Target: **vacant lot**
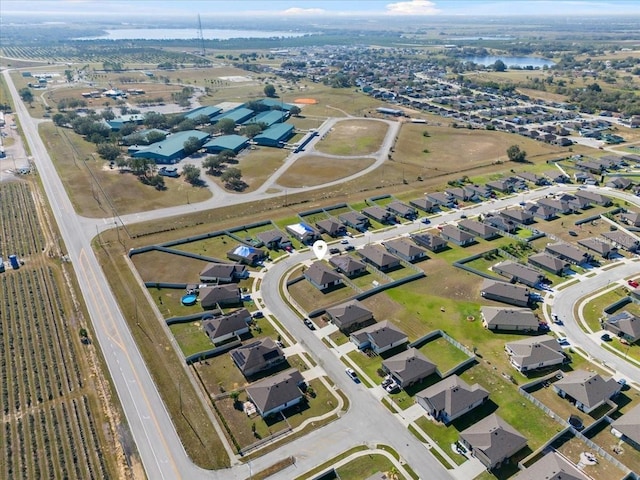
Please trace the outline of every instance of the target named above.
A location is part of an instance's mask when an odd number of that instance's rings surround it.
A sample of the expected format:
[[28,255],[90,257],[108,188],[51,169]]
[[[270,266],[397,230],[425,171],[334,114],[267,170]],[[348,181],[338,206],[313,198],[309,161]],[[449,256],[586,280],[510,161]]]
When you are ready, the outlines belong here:
[[354,159],[350,158],[340,159],[324,157],[317,155],[310,155],[298,159],[278,180],[279,185],[292,188],[318,185],[329,182],[341,179],[354,174],[366,168],[375,162],[369,158],[358,158]]
[[237,166],[241,170],[243,179],[249,186],[244,192],[250,192],[260,187],[283,163],[286,158],[289,154],[289,150],[279,148],[263,147],[258,146],[242,153]]
[[199,279],[199,273],[207,263],[200,260],[154,250],[135,255],[131,259],[143,281],[148,282],[187,283],[198,283]]
[[336,155],[344,155],[355,156],[372,154],[379,150],[385,135],[389,127],[386,123],[380,121],[370,120],[345,120],[335,124],[335,125],[325,138],[318,142],[315,147],[319,152]]
[[607,480],[623,477],[623,472],[599,455],[580,440],[574,437],[567,437],[564,443],[557,445],[553,445],[557,450],[575,464],[579,464],[581,454],[585,452],[592,453],[597,457],[598,463],[594,465],[587,465],[583,468],[585,473],[595,480]]

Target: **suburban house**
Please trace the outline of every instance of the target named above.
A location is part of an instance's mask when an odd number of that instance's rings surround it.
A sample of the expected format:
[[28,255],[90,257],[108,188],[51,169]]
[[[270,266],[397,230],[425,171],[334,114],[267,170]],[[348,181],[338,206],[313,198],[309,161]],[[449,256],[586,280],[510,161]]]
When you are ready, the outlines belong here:
[[527,212],[520,208],[514,208],[510,209],[503,209],[500,213],[503,217],[517,224],[527,225],[533,223],[534,221],[533,215],[531,213]]
[[498,468],[512,456],[527,445],[527,439],[499,416],[495,414],[492,414],[477,422],[459,434],[460,442],[466,447],[471,450],[472,455],[478,459],[489,470]]
[[576,171],[573,175],[574,180],[579,183],[587,185],[597,185],[597,181],[595,176],[589,172],[583,171]]
[[336,268],[337,271],[343,274],[349,278],[353,278],[366,273],[366,265],[356,259],[350,255],[342,255],[340,256],[333,256],[329,259],[329,263]]
[[607,317],[603,324],[603,328],[617,336],[626,340],[630,343],[634,343],[640,340],[640,318],[628,311],[623,311],[621,312]]
[[430,213],[434,211],[434,206],[435,206],[434,202],[431,201],[426,198],[421,198],[413,200],[412,199],[409,203],[413,206],[425,212]]
[[453,225],[444,225],[440,233],[440,235],[444,240],[449,241],[459,246],[467,246],[475,243],[475,239],[474,235],[466,231],[462,230],[457,227]]
[[360,213],[355,211],[350,211],[339,215],[337,218],[347,226],[359,231],[364,231],[370,226],[370,222],[368,218]]
[[446,425],[485,402],[489,397],[489,392],[477,383],[472,386],[470,386],[462,379],[457,375],[452,375],[416,394],[416,402],[424,408],[432,418]]
[[623,440],[637,450],[640,450],[640,405],[638,405],[620,417],[611,424],[611,433],[618,438]]
[[600,239],[592,237],[592,238],[583,239],[576,242],[587,249],[599,254],[601,256],[606,259],[608,259],[617,252],[617,247],[613,246],[606,242]]
[[291,241],[284,233],[277,229],[274,229],[262,232],[261,232],[256,235],[257,240],[263,245],[267,248],[273,250],[284,249],[291,246]]
[[508,278],[510,281],[514,281],[531,287],[535,287],[540,284],[545,280],[545,276],[538,271],[530,267],[510,260],[506,260],[493,266],[492,270],[497,273]]
[[579,169],[584,170],[590,173],[598,175],[602,174],[606,170],[606,166],[599,162],[591,160],[585,160],[576,162],[576,167]]
[[562,275],[564,270],[569,267],[568,263],[555,256],[543,252],[541,253],[535,254],[528,257],[528,263],[532,265],[540,268],[556,275]]
[[321,238],[320,233],[313,227],[303,222],[285,226],[287,232],[299,241],[304,244],[309,245],[313,244],[317,240]]
[[378,354],[382,353],[395,347],[403,344],[408,341],[407,335],[401,330],[388,320],[385,320],[356,331],[350,335],[350,341],[356,345],[360,350],[371,349]]
[[608,206],[612,205],[612,200],[608,197],[599,193],[588,191],[590,190],[578,190],[575,194],[576,197],[586,200],[593,204],[601,206]]
[[249,332],[249,324],[251,320],[251,315],[246,309],[242,308],[228,315],[221,316],[208,320],[203,321],[203,329],[213,343],[218,344],[226,341],[230,339]]
[[610,177],[605,183],[606,187],[614,188],[622,190],[625,190],[631,187],[633,183],[629,178],[616,176],[617,177]]
[[310,283],[320,290],[325,290],[342,284],[342,278],[325,264],[323,261],[317,261],[312,263],[310,267],[305,270],[303,275]]
[[484,327],[490,330],[499,330],[522,331],[529,332],[538,330],[539,325],[539,321],[535,314],[528,308],[506,308],[486,306],[481,306],[481,312],[482,322]]
[[474,185],[465,185],[465,189],[469,192],[473,192],[477,198],[489,198],[492,196],[492,192],[491,188],[484,185],[478,185],[472,184]]
[[562,347],[558,342],[556,338],[549,335],[530,337],[525,339],[507,343],[505,349],[509,357],[510,363],[518,370],[523,373],[532,370],[562,364],[566,359]]
[[553,384],[553,388],[559,396],[568,400],[576,406],[580,410],[586,413],[589,413],[619,393],[621,389],[621,385],[611,378],[605,380],[600,374],[583,370],[577,370],[565,375],[564,377]]
[[410,348],[387,359],[382,361],[382,369],[393,377],[397,384],[403,389],[405,389],[423,380],[436,372],[437,368],[435,364],[415,348]]
[[415,262],[426,258],[427,254],[426,250],[425,250],[406,238],[397,238],[399,239],[390,240],[383,243],[384,247],[392,254],[408,262]]
[[298,369],[290,369],[252,384],[245,389],[248,397],[254,404],[259,414],[263,417],[267,417],[300,403],[303,399],[303,395],[300,387],[304,384],[304,380]]
[[497,228],[492,226],[488,224],[483,223],[476,220],[469,219],[465,219],[458,222],[458,228],[469,233],[473,235],[481,238],[485,240],[490,240],[500,236],[500,232]]
[[216,263],[207,263],[200,273],[199,276],[201,282],[210,283],[231,283],[248,277],[249,273],[245,265],[238,264]]
[[546,252],[570,263],[577,265],[588,263],[593,260],[593,256],[590,254],[570,244],[559,242],[552,244],[547,244],[545,248]]
[[199,289],[199,295],[200,303],[203,309],[217,308],[219,306],[227,306],[241,304],[241,292],[237,285],[233,284],[229,284],[227,285],[207,286]]
[[591,207],[591,202],[584,198],[565,193],[564,193],[557,197],[561,202],[566,202],[572,207],[574,211],[584,210]]
[[487,187],[495,191],[503,193],[512,193],[514,190],[514,184],[508,179],[498,179],[500,180],[491,181],[486,183]]
[[267,253],[263,250],[246,245],[239,245],[228,252],[227,253],[227,258],[234,261],[249,265],[256,265],[268,257]]
[[353,300],[327,309],[326,313],[330,321],[339,328],[342,332],[348,332],[362,328],[374,321],[373,313],[369,310],[358,300]]
[[245,376],[252,376],[262,371],[267,370],[285,361],[285,357],[281,348],[269,337],[238,347],[230,352],[231,357],[236,365]]
[[438,236],[428,233],[423,234],[417,234],[411,236],[412,240],[417,244],[424,247],[433,252],[438,252],[447,248],[447,241]]
[[537,203],[538,204],[554,210],[560,214],[570,214],[574,212],[573,206],[568,202],[553,198],[547,198],[545,197],[538,200]]
[[567,183],[571,179],[563,173],[563,172],[558,169],[548,171],[543,174],[552,182],[557,183]]
[[529,467],[517,473],[511,480],[591,480],[591,477],[582,472],[579,468],[568,460],[565,456],[561,455],[553,450],[545,455],[539,460]]
[[386,205],[386,209],[394,215],[407,219],[413,220],[417,217],[417,213],[416,209],[402,202],[398,201],[394,201]]
[[625,212],[627,213],[622,213],[620,216],[621,219],[625,224],[630,225],[636,227],[640,227],[640,213],[634,212]]
[[432,193],[429,193],[426,195],[427,199],[435,205],[440,207],[445,206],[443,207],[453,208],[456,206],[456,202],[454,198],[450,196],[443,192],[436,192]]
[[378,245],[367,245],[358,251],[358,254],[362,257],[363,261],[372,265],[382,271],[390,270],[399,266],[401,262],[399,258],[389,253],[382,247]]
[[453,187],[445,189],[445,193],[451,197],[452,197],[457,201],[477,201],[478,199],[476,195],[475,191],[467,189],[466,187]]
[[482,222],[494,227],[503,232],[512,233],[516,231],[518,227],[515,222],[504,217],[500,215],[487,215]]
[[385,224],[391,224],[396,222],[396,218],[393,213],[380,207],[376,206],[370,206],[362,210],[362,213],[368,217],[380,223]]
[[315,225],[318,230],[323,234],[327,234],[332,237],[343,236],[347,232],[346,226],[339,221],[334,219],[325,219],[323,220],[319,220]]
[[528,289],[505,282],[486,279],[483,282],[481,290],[481,296],[487,299],[522,307],[530,306],[531,300]]
[[548,180],[543,176],[538,175],[532,172],[522,172],[516,174],[516,178],[517,177],[523,180],[534,184],[537,186],[548,185]]
[[630,234],[620,230],[616,230],[602,233],[601,236],[608,240],[615,246],[623,249],[633,253],[637,252],[640,248],[640,241],[634,236]]
[[536,218],[547,221],[551,220],[557,217],[557,209],[542,205],[538,203],[528,203],[524,208],[525,212],[532,214]]

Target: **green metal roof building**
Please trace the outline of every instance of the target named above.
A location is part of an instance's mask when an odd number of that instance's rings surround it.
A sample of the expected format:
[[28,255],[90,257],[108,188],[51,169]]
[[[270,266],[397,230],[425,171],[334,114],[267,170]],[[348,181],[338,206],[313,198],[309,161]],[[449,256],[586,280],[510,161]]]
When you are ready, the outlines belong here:
[[258,102],[272,109],[277,109],[286,111],[290,111],[294,105],[282,102],[283,101],[271,98],[262,98]]
[[204,107],[199,107],[188,112],[184,115],[186,119],[194,120],[200,116],[205,115],[211,120],[223,110],[219,107],[211,106],[202,106]]
[[248,146],[249,140],[247,137],[239,135],[225,135],[221,136],[215,137],[203,145],[208,153],[219,153],[225,150],[229,150],[237,153],[244,148]]
[[125,144],[131,144],[133,140],[132,139],[140,137],[142,140],[139,144],[145,145],[149,145],[148,136],[151,133],[156,132],[167,136],[169,132],[164,130],[156,129],[144,129],[135,132],[129,135],[123,137],[122,140]]
[[240,107],[217,115],[210,120],[214,123],[227,118],[234,120],[238,124],[246,121],[255,115],[254,111],[250,109],[242,107]]
[[174,164],[185,157],[184,144],[190,137],[195,137],[199,142],[201,146],[209,136],[209,134],[196,130],[189,130],[187,131],[177,132],[167,136],[165,140],[153,144],[148,147],[140,149],[132,154],[133,157],[140,158],[148,158],[153,160],[159,164]]
[[256,144],[264,146],[279,147],[283,147],[285,142],[291,138],[294,134],[292,125],[284,123],[280,123],[272,126],[253,138]]
[[243,123],[245,125],[250,124],[254,124],[263,123],[270,127],[274,124],[284,122],[288,117],[288,113],[283,111],[275,110],[268,111],[262,112]]

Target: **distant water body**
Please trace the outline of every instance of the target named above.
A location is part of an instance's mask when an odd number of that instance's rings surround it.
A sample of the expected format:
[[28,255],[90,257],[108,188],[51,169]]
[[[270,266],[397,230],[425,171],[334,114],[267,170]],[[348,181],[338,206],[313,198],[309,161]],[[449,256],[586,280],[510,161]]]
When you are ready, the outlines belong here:
[[545,66],[549,67],[555,65],[555,62],[548,59],[537,57],[521,57],[499,56],[477,56],[473,57],[463,57],[462,60],[472,62],[480,65],[489,66],[494,64],[498,60],[502,60],[507,67],[516,67],[525,68],[529,66],[536,68],[536,67],[541,68]]
[[[101,36],[79,38],[76,40],[162,40],[185,39],[199,39],[199,32],[195,29],[178,29],[148,28],[132,29],[120,29],[106,30],[106,34]],[[306,35],[308,33],[300,32],[274,31],[246,30],[206,29],[202,29],[203,38],[209,40],[214,39],[223,40],[239,38],[261,38],[284,37],[297,37]]]

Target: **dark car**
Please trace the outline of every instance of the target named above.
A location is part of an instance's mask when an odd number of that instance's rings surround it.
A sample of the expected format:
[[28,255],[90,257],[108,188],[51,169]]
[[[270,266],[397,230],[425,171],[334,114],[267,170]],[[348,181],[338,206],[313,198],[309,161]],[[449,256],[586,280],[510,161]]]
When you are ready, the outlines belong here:
[[306,317],[303,321],[304,324],[311,330],[315,330],[315,326],[311,320],[307,318]]
[[577,237],[578,235],[575,231],[571,230],[569,230],[568,233],[570,236]]
[[330,248],[329,251],[332,254],[337,254],[341,251],[340,250],[339,248],[332,247],[334,248]]
[[345,251],[351,251],[355,250],[355,247],[352,245],[348,245],[345,247]]
[[606,333],[605,333],[601,335],[600,339],[603,341],[608,342],[612,340],[610,335]]
[[261,311],[257,311],[253,313],[252,316],[253,319],[259,319],[264,317],[264,313]]

